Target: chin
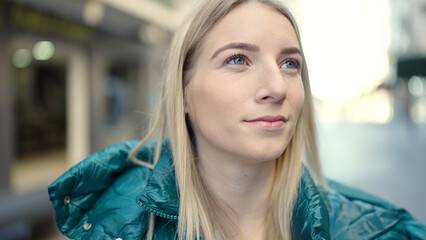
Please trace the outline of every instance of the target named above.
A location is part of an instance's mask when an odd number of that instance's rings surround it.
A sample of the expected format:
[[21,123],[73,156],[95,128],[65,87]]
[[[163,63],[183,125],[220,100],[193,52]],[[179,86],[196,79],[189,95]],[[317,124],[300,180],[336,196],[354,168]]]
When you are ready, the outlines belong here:
[[264,158],[264,161],[274,160],[278,158],[282,155],[284,151],[280,151],[279,153],[266,155]]
[[253,148],[253,150],[256,149],[258,150],[252,154],[253,158],[253,159],[257,159],[259,161],[267,161],[274,160],[281,156],[285,150],[286,146],[273,146],[269,145],[262,148]]

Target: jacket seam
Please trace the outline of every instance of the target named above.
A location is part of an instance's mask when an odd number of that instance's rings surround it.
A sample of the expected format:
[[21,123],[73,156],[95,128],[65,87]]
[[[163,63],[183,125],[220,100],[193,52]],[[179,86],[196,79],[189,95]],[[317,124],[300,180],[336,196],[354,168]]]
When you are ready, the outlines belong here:
[[145,204],[139,199],[137,201],[138,205],[144,208],[148,211],[159,217],[171,220],[176,220],[178,219],[178,215],[169,214],[162,211],[163,210],[156,209]]

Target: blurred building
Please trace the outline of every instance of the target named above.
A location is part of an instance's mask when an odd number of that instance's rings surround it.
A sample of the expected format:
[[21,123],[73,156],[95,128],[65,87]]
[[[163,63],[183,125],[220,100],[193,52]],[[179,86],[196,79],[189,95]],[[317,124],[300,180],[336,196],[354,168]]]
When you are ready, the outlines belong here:
[[[192,1],[188,0],[2,0],[0,4],[0,239],[31,239],[42,235],[46,225],[52,225],[53,214],[45,188],[64,171],[90,154],[110,144],[124,140],[140,138],[145,130],[156,100],[163,59],[172,35]],[[396,125],[390,125],[405,118],[421,127],[426,125],[426,88],[424,60],[426,55],[426,0],[347,0],[301,0],[287,1],[299,24],[311,75],[312,90],[316,93],[319,121],[333,124],[340,121],[375,124],[374,129],[395,129]],[[338,160],[327,162],[327,156],[323,158],[333,174],[333,167],[352,162],[347,152],[337,150],[341,135],[350,133],[346,125],[342,128],[329,125],[321,133],[334,137],[329,147]],[[374,137],[379,145],[392,137],[378,133]],[[350,149],[356,149],[361,140],[353,138]],[[369,162],[357,168],[361,172],[373,165]],[[340,176],[347,177],[352,169],[346,171],[340,167]],[[365,130],[364,126],[350,127],[358,132]],[[343,88],[358,91],[350,94],[343,92]],[[357,96],[348,102],[341,100],[349,96]],[[414,168],[425,163],[411,161]],[[376,161],[376,166],[394,163]],[[359,148],[358,153],[372,154],[364,149]],[[355,86],[356,81],[364,81],[363,86]],[[410,60],[421,65],[413,68]],[[391,152],[388,145],[380,150]],[[416,151],[413,158],[420,159]],[[347,158],[347,163],[337,158]],[[412,202],[400,202],[408,206]],[[335,82],[326,82],[333,77]],[[378,51],[379,57],[372,56]]]
[[389,49],[390,63],[394,66],[391,70],[389,74],[393,80],[395,97],[401,101],[395,103],[395,109],[400,117],[405,118],[417,124],[426,124],[426,0],[421,0],[403,1],[393,0],[391,3],[390,19],[392,31],[391,40],[391,44]]
[[67,169],[93,152],[100,150],[109,144],[130,139],[139,139],[145,130],[155,102],[163,59],[172,33],[180,21],[186,8],[186,1],[163,0],[159,1],[117,0],[100,1],[92,0],[8,0],[0,2],[0,141],[0,239],[29,239],[33,234],[41,236],[39,222],[51,221],[53,215],[46,191],[46,186]]
[[426,180],[424,172],[426,168],[426,26],[426,0],[373,0],[351,1],[325,0],[321,1],[305,0],[302,13],[303,19],[302,36],[307,42],[305,46],[313,92],[320,90],[326,94],[318,94],[316,103],[319,129],[319,145],[323,169],[327,177],[359,188],[383,198],[405,209],[422,222],[426,224],[426,209],[424,205],[426,190],[423,185]]

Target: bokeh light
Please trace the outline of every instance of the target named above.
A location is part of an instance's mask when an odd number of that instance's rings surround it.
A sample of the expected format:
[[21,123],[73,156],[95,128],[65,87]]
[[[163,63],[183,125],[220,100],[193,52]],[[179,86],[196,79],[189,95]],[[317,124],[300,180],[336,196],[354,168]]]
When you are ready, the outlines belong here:
[[148,44],[156,45],[164,43],[167,37],[166,32],[161,29],[158,27],[151,24],[139,28],[139,33],[138,31],[139,37],[140,39],[143,43]]
[[426,99],[422,99],[422,100],[415,103],[411,109],[410,114],[414,122],[419,123],[426,123]]
[[26,49],[18,49],[13,53],[12,60],[13,66],[15,66],[17,68],[24,68],[30,65],[30,64],[32,60],[32,56],[30,50]]
[[[389,2],[385,0],[367,1],[354,1],[325,0],[321,1],[306,1],[304,6],[305,10],[302,26],[302,38],[309,67],[310,78],[313,94],[323,101],[344,104],[358,98],[364,93],[372,91],[383,82],[389,71],[389,62],[388,49],[390,37],[388,15]],[[338,12],[332,9],[339,9]]]
[[418,76],[414,76],[410,78],[408,82],[408,89],[410,93],[414,96],[419,97],[425,94],[425,82],[423,78]]
[[45,61],[43,60],[48,60],[53,56],[55,52],[55,48],[53,43],[49,41],[40,41],[35,44],[33,48],[33,55],[36,60],[40,60]]
[[83,10],[83,19],[87,24],[91,26],[95,26],[99,24],[103,19],[105,14],[105,8],[104,4],[99,1],[95,0],[87,0],[85,4]]

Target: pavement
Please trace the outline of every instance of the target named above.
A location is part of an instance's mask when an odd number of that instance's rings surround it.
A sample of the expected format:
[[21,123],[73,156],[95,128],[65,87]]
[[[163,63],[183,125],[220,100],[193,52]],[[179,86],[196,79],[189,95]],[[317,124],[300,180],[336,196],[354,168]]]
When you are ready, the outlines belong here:
[[405,209],[417,219],[426,225],[426,124],[416,124],[402,120],[395,120],[388,124],[366,124],[342,122],[334,123],[318,123],[318,129],[320,152],[323,170],[327,177],[358,188],[382,198]]

